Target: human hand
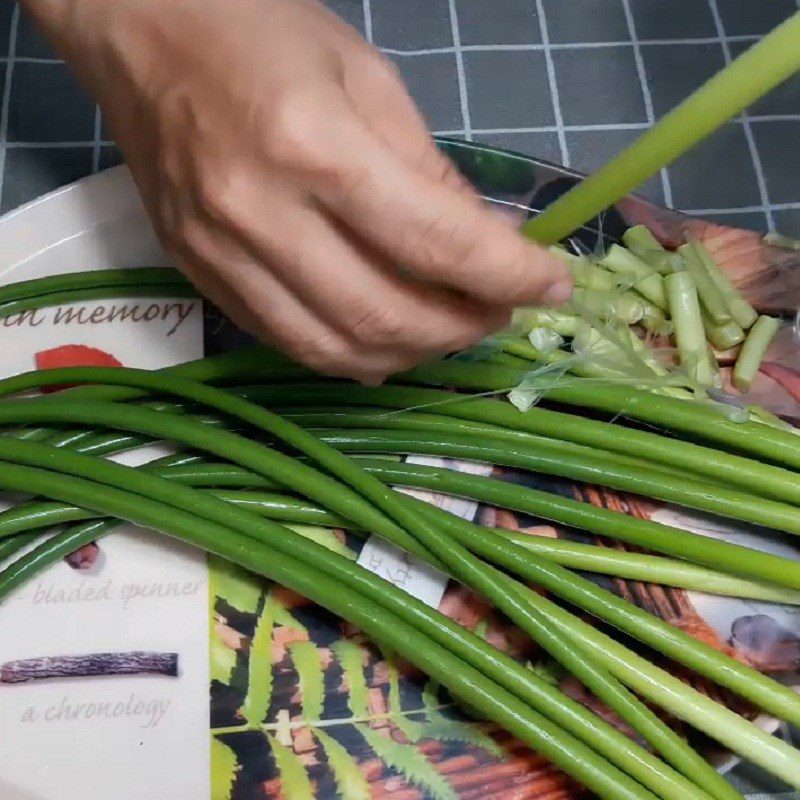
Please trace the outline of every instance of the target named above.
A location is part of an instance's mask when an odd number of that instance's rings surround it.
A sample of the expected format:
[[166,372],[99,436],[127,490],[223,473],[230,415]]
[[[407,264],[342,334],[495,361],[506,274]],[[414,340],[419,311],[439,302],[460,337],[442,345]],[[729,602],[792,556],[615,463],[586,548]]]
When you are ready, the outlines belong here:
[[377,383],[393,372],[470,344],[505,325],[513,306],[538,302],[561,303],[572,288],[563,262],[522,238],[506,221],[487,209],[434,146],[419,114],[392,66],[350,28],[313,0],[172,0],[28,0],[27,4],[96,97],[128,163],[160,239],[190,279],[241,326],[319,372]]

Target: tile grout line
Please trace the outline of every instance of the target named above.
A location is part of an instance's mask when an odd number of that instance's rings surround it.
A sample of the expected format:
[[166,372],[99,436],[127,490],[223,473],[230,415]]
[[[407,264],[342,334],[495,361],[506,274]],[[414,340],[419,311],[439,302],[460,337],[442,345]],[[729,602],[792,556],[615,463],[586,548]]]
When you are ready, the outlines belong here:
[[462,123],[464,137],[468,141],[472,141],[472,131],[466,74],[461,43],[461,37],[455,0],[448,0],[449,12],[453,42],[453,50],[455,56]]
[[0,205],[2,202],[6,161],[6,145],[8,134],[11,88],[16,51],[20,12],[19,5],[15,5],[11,18],[9,34],[7,65],[2,93],[2,101],[0,105]]
[[373,43],[373,35],[372,16],[370,0],[363,0],[362,9],[363,7],[364,28],[366,40],[371,44]]
[[4,150],[21,149],[41,150],[48,149],[87,148],[113,146],[114,140],[92,140],[58,141],[20,142],[8,141],[4,143]]
[[92,173],[98,173],[100,166],[101,143],[102,123],[102,113],[100,107],[95,105],[94,134],[92,160]]
[[[66,63],[63,60],[44,57],[35,57],[15,56],[14,61],[17,63],[51,64],[57,65]],[[0,63],[6,62],[8,57],[0,57]]]
[[[583,42],[549,43],[548,47],[552,50],[597,49],[617,47],[631,47],[631,41],[620,40],[605,42]],[[545,49],[541,43],[530,44],[509,44],[461,45],[462,52],[485,51],[539,51]],[[720,42],[720,37],[699,37],[682,39],[639,39],[639,46],[664,46],[710,44]],[[401,50],[390,48],[380,48],[384,53],[401,57],[455,53],[455,47],[442,47],[408,50]],[[371,42],[373,38],[370,0],[363,0],[363,13],[366,39]],[[63,60],[54,58],[19,56],[14,60],[19,63],[64,64]],[[754,42],[762,38],[756,35],[737,35],[727,37],[728,42]],[[7,57],[0,57],[0,64],[8,61]]]
[[[629,40],[616,40],[605,42],[576,42],[556,43],[550,42],[546,45],[541,43],[519,44],[485,44],[461,45],[461,51],[466,52],[501,52],[524,51],[562,50],[605,49],[617,47],[631,47],[633,43]],[[639,46],[673,46],[707,44],[713,44],[722,41],[718,37],[701,37],[694,39],[638,39]],[[381,48],[384,53],[401,57],[408,57],[455,53],[455,47],[448,47],[443,47],[403,50],[394,48]],[[728,41],[755,42],[761,37],[754,35],[726,37]]]
[[747,119],[751,124],[754,123],[780,121],[796,121],[800,120],[800,114],[773,114],[771,115],[748,115]]
[[[646,123],[635,122],[637,123],[618,123],[574,125],[562,125],[561,129],[567,132],[600,131],[635,130],[643,130],[650,126]],[[547,126],[518,127],[508,128],[474,128],[473,133],[486,134],[519,133],[555,133],[560,129],[554,125]]]
[[[760,205],[748,206],[698,209],[680,209],[682,213],[703,215],[704,214],[721,213],[730,214],[766,212],[765,206]],[[771,204],[767,207],[772,211],[780,211],[800,209],[800,202]]]
[[[742,114],[742,121],[743,131],[752,160],[760,198],[766,218],[767,225],[769,230],[774,230],[775,225],[765,178],[763,167],[746,109]],[[709,5],[720,40],[726,64],[731,64],[732,58],[729,43],[726,39],[724,26],[716,0],[708,0]]]
[[[609,123],[562,125],[561,128],[566,132],[604,131],[644,130],[650,127],[649,122],[632,122],[630,123]],[[546,133],[557,132],[559,128],[554,125],[545,125],[543,126],[503,127],[491,128],[472,128],[472,133],[483,134],[524,133]],[[750,123],[782,121],[800,121],[800,114],[795,115],[766,115],[748,118]],[[433,132],[439,135],[458,132],[458,129],[444,129]],[[730,121],[734,124],[741,124],[742,120],[738,118]]]
[[567,144],[556,76],[554,63],[551,51],[544,7],[542,0],[534,0],[539,23],[542,44],[551,97],[551,101],[554,117],[556,131],[558,138],[563,166],[570,167],[570,156]]
[[[629,0],[621,0],[632,46],[638,76],[643,96],[645,111],[649,125],[655,124],[655,115],[652,96],[648,81],[644,62],[639,41],[637,35],[635,23]],[[667,169],[663,167],[660,171],[660,176],[665,206],[671,208],[673,203],[672,189]]]

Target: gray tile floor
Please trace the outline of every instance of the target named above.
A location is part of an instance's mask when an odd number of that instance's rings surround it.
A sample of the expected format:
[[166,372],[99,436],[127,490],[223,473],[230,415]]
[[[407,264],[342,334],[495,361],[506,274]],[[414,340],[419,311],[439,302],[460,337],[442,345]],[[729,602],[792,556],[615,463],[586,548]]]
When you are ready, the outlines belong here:
[[[595,168],[719,68],[800,6],[797,0],[493,0],[328,0],[328,4],[396,62],[433,131],[511,148],[587,171]],[[99,114],[32,25],[6,0],[0,7],[0,211],[6,211],[64,183],[119,162],[119,155],[105,134]],[[778,227],[788,234],[800,235],[800,169],[796,151],[800,135],[800,76],[791,80],[643,187],[642,192],[655,201],[733,224],[761,229]]]

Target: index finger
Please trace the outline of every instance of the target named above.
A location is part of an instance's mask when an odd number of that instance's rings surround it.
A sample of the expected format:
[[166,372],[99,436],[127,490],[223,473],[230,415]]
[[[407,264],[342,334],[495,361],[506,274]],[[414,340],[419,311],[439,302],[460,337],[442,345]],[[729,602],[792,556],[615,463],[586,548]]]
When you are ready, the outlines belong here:
[[540,302],[558,304],[570,298],[572,282],[565,262],[526,239],[489,211],[477,197],[414,171],[356,120],[348,116],[346,122],[339,118],[336,136],[339,181],[318,188],[319,198],[328,210],[374,247],[402,266],[404,273],[418,279],[457,289],[485,302],[506,305]]

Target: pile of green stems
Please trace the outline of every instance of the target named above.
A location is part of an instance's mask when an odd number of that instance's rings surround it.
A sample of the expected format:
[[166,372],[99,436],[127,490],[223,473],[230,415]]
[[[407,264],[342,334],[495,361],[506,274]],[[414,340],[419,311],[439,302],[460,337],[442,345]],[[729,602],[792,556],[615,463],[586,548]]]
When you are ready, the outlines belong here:
[[0,319],[42,308],[97,299],[162,297],[171,298],[193,298],[198,296],[197,291],[185,277],[175,270],[164,268],[143,268],[102,270],[62,274],[19,282],[0,287]]
[[[520,383],[529,372],[506,364],[444,361],[411,370],[378,390],[318,379],[268,349],[258,347],[153,373],[95,368],[47,371],[0,381],[0,397],[50,384],[95,383],[60,396],[0,402],[0,424],[11,434],[0,438],[0,487],[40,497],[0,514],[0,559],[18,555],[0,574],[0,597],[78,546],[111,531],[122,520],[144,524],[196,544],[307,595],[406,656],[461,699],[535,748],[603,798],[734,798],[739,794],[637,698],[665,710],[800,788],[800,754],[572,614],[570,606],[588,613],[785,720],[800,723],[800,700],[792,691],[571,572],[566,566],[653,578],[780,602],[797,602],[800,568],[792,561],[502,481],[354,454],[426,453],[527,469],[618,489],[795,534],[800,449],[794,435],[769,426],[728,422],[713,409],[636,389],[583,380],[547,388],[547,402],[592,410],[598,420],[538,407],[523,415],[501,400],[445,392],[434,385],[502,394]],[[337,525],[377,533],[482,593],[640,734],[653,753],[637,745],[496,649],[343,557],[275,521]],[[0,317],[61,302],[116,296],[194,296],[187,282],[172,270],[132,270],[48,278],[0,288]],[[481,528],[392,490],[396,484],[449,492],[517,510],[678,558],[664,558]],[[137,469],[109,463],[101,456],[164,438],[189,450]],[[46,526],[80,523],[57,531],[20,556]],[[665,429],[673,438],[615,422],[620,418]],[[203,384],[238,385],[244,378],[258,385],[222,391]],[[527,588],[543,587],[565,607]]]
[[[707,647],[656,628],[648,635],[638,610],[629,613],[624,602],[564,569],[496,535],[486,536],[469,524],[454,525],[402,495],[387,489],[371,473],[291,423],[239,397],[176,376],[182,372],[200,372],[203,379],[233,377],[232,362],[241,368],[248,356],[240,354],[209,368],[209,361],[159,374],[97,369],[58,370],[13,378],[0,383],[0,394],[6,395],[41,384],[83,381],[127,385],[140,391],[116,387],[92,387],[71,392],[72,396],[0,403],[0,424],[8,426],[38,424],[99,425],[157,438],[169,438],[232,462],[242,472],[268,479],[318,502],[324,509],[380,534],[442,568],[482,592],[634,727],[674,769],[662,765],[672,779],[644,782],[654,796],[736,796],[736,792],[636,699],[630,688],[739,750],[796,784],[798,779],[797,753],[711,701],[490,565],[488,560],[541,585],[577,605],[594,604],[593,613],[651,637],[651,641],[698,663],[693,664],[773,713],[800,720],[800,702],[789,690]],[[163,503],[186,502],[185,511],[226,508],[224,520],[247,518],[242,535],[268,523],[243,508],[144,471],[101,464],[95,459],[38,442],[0,441],[0,456],[11,470],[57,470],[77,480],[107,483],[129,491],[140,484],[146,496]],[[308,457],[324,472],[233,433],[209,426],[189,415],[121,405],[108,400],[133,399],[142,389],[175,396],[252,425]],[[0,578],[0,592],[7,592],[63,548],[75,546],[78,528],[55,536],[9,567]],[[132,517],[67,497],[60,481],[57,489],[24,489],[93,511],[126,519]],[[602,796],[628,797],[618,780],[613,794],[599,787],[597,776],[575,775],[575,765],[570,773]],[[429,673],[474,707],[473,698],[437,672]],[[60,443],[72,447],[87,436],[77,431]],[[331,608],[377,636],[376,630],[335,608]],[[358,435],[358,450],[369,437],[367,430]],[[316,590],[310,598],[331,607]],[[5,488],[22,489],[6,476]],[[360,575],[361,571],[348,562],[347,569]],[[684,781],[695,783],[689,795]],[[530,731],[520,738],[531,743]],[[390,463],[383,470],[404,466]]]

